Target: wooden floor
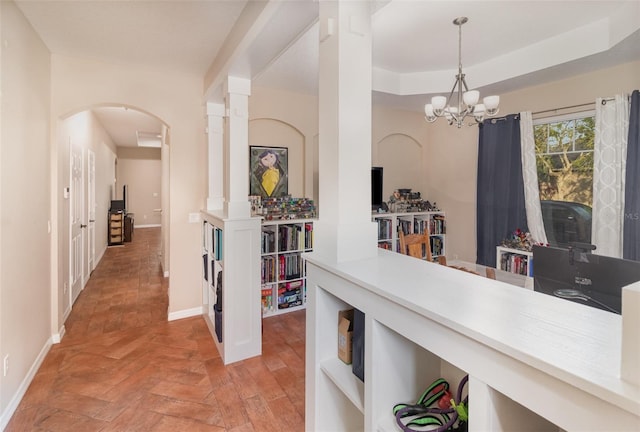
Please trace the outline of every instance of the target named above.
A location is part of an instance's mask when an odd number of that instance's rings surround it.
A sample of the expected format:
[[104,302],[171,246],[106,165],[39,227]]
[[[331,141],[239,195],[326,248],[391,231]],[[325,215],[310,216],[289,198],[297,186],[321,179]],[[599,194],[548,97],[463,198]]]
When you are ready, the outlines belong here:
[[52,347],[6,429],[10,432],[39,431],[235,431],[304,431],[304,311],[263,319],[263,355],[227,366],[223,365],[204,321],[199,317],[167,322],[167,281],[162,277],[159,252],[160,228],[135,229],[133,242],[121,247],[109,248],[77,301],[65,325],[67,332],[61,343]]

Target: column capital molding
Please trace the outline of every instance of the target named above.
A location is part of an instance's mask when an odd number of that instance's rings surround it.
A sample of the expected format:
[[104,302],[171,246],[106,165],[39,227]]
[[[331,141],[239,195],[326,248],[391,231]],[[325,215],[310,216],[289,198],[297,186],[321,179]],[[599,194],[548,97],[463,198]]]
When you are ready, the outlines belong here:
[[210,102],[206,104],[206,112],[207,116],[213,116],[224,117],[225,115],[225,105],[220,103],[210,103]]
[[225,82],[224,91],[225,95],[228,94],[237,94],[241,95],[250,96],[251,94],[251,80],[237,77],[229,76]]

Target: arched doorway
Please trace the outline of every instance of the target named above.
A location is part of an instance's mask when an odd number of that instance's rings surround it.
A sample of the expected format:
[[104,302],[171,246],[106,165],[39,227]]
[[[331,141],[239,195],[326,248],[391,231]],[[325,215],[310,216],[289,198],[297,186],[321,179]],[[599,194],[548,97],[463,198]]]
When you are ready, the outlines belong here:
[[[123,185],[127,185],[129,210],[132,214],[140,208],[141,219],[148,221],[147,225],[160,226],[163,232],[163,239],[168,239],[168,224],[165,217],[169,199],[168,174],[168,157],[169,127],[162,119],[136,107],[119,104],[101,104],[78,110],[59,119],[57,123],[57,139],[54,183],[62,187],[63,195],[53,193],[54,206],[57,210],[57,264],[57,282],[52,284],[54,288],[52,308],[57,327],[64,331],[63,323],[67,319],[76,298],[109,245],[108,238],[108,212],[113,200],[123,200]],[[164,250],[168,242],[163,240],[163,258],[168,255]],[[163,268],[168,272],[168,263],[163,263]],[[150,198],[145,203],[143,198]],[[154,182],[149,184],[152,177]]]

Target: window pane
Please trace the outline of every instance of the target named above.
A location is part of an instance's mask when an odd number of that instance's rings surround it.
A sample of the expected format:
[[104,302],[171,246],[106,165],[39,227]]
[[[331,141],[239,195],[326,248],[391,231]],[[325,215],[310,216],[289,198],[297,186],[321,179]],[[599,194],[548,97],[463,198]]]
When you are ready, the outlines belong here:
[[545,229],[550,245],[566,247],[568,243],[576,241],[590,243],[593,169],[593,156],[595,125],[593,116],[580,119],[554,122],[534,126],[537,170]]

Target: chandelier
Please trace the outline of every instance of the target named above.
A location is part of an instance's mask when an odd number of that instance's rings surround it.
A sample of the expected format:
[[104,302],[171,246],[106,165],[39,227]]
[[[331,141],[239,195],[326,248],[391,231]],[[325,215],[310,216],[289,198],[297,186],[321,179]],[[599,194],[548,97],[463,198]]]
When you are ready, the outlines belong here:
[[434,122],[440,117],[444,117],[450,125],[454,124],[459,128],[463,125],[464,121],[467,116],[472,116],[476,123],[481,123],[486,116],[490,117],[498,114],[499,96],[488,96],[483,98],[483,103],[479,103],[480,93],[476,90],[469,91],[462,70],[461,52],[462,26],[468,21],[468,17],[458,17],[452,23],[458,26],[459,35],[458,58],[458,72],[454,85],[448,98],[441,96],[433,96],[430,104],[425,104],[425,117],[428,122]]

